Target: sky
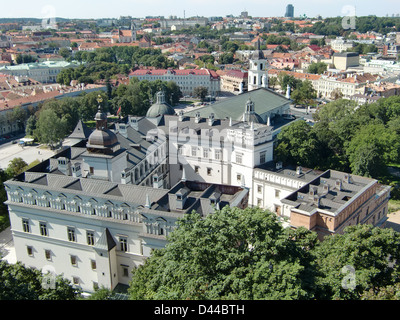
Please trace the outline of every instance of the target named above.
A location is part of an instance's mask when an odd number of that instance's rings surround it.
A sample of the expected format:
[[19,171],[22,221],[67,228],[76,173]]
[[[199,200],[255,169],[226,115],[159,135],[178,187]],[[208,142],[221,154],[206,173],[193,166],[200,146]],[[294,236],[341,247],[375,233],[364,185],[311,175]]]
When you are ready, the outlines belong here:
[[274,0],[147,0],[71,0],[67,1],[53,0],[17,0],[13,6],[11,0],[0,0],[1,6],[0,18],[15,18],[20,17],[43,18],[55,17],[70,18],[118,18],[122,16],[130,16],[140,18],[147,16],[163,16],[167,18],[171,16],[183,17],[202,16],[208,17],[215,16],[225,16],[231,14],[238,17],[242,11],[247,11],[250,16],[257,17],[281,17],[285,15],[286,4],[294,4],[295,16],[304,15],[311,17],[321,16],[326,17],[348,16],[354,6],[357,16],[375,15],[382,16],[400,14],[400,0],[394,0],[289,0],[285,2]]

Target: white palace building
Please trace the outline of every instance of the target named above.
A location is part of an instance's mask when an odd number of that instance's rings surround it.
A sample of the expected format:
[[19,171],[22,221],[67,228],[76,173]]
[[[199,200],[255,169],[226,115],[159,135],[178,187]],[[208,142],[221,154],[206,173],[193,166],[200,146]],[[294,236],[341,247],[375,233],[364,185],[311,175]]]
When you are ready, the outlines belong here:
[[[291,101],[265,88],[261,87],[190,114],[174,114],[166,103],[162,92],[157,93],[157,102],[150,108],[147,117],[130,116],[109,127],[101,106],[95,117],[96,129],[90,131],[80,121],[71,136],[75,144],[5,183],[9,212],[17,259],[28,266],[61,274],[88,293],[101,286],[113,289],[119,284],[129,285],[132,269],[142,264],[152,249],[163,248],[178,219],[194,210],[204,217],[226,206],[242,208],[256,206],[273,211],[280,217],[285,226],[295,228],[303,226],[318,233],[319,237],[342,232],[346,226],[361,223],[371,223],[377,226],[385,226],[390,189],[374,180],[331,170],[320,172],[299,167],[287,168],[273,161],[273,128],[270,120],[285,113]],[[224,116],[228,104],[232,105],[230,116]],[[260,53],[256,55],[258,62],[266,63]],[[237,104],[242,105],[240,115]]]

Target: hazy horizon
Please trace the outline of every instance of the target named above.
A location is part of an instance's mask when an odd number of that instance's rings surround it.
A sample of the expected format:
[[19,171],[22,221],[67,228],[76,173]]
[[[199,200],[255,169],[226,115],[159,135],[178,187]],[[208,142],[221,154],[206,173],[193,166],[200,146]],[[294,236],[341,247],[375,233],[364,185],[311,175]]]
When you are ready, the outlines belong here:
[[349,14],[349,6],[355,7],[356,16],[363,16],[374,15],[382,17],[400,14],[400,0],[382,0],[377,4],[375,0],[326,0],[322,1],[314,0],[290,0],[286,2],[280,2],[269,0],[249,0],[245,1],[239,0],[173,0],[169,1],[161,0],[149,0],[144,3],[136,0],[120,0],[110,7],[110,1],[100,0],[89,0],[83,1],[71,0],[67,2],[37,0],[37,1],[20,0],[17,7],[12,7],[8,4],[1,14],[0,18],[35,18],[40,19],[54,17],[66,19],[87,19],[118,18],[122,16],[131,16],[135,18],[143,18],[147,16],[163,16],[167,18],[171,16],[177,16],[178,18],[200,16],[208,17],[217,16],[225,17],[228,15],[239,16],[242,11],[247,11],[250,17],[283,17],[285,13],[287,4],[293,4],[295,18],[305,15],[311,19],[319,15],[324,18],[329,17],[345,16]]

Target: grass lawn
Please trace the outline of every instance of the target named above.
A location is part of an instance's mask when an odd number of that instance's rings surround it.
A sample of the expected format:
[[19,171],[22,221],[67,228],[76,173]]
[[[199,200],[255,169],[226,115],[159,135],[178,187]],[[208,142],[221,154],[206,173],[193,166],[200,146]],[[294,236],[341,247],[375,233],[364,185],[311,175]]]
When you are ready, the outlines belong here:
[[388,212],[390,213],[398,211],[400,211],[400,200],[396,200],[390,199],[392,200],[389,200],[388,208]]

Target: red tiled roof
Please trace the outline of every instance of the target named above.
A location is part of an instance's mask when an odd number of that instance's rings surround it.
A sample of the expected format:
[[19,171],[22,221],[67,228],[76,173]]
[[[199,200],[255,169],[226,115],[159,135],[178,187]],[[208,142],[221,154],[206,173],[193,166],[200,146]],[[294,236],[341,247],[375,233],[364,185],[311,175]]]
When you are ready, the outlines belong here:
[[163,75],[167,73],[169,71],[173,74],[178,76],[181,75],[187,75],[191,74],[196,75],[210,75],[210,77],[215,78],[219,78],[218,74],[213,70],[207,69],[182,69],[184,70],[176,69],[138,69],[136,70],[131,72],[129,76],[134,76],[147,75],[145,74],[152,75]]

